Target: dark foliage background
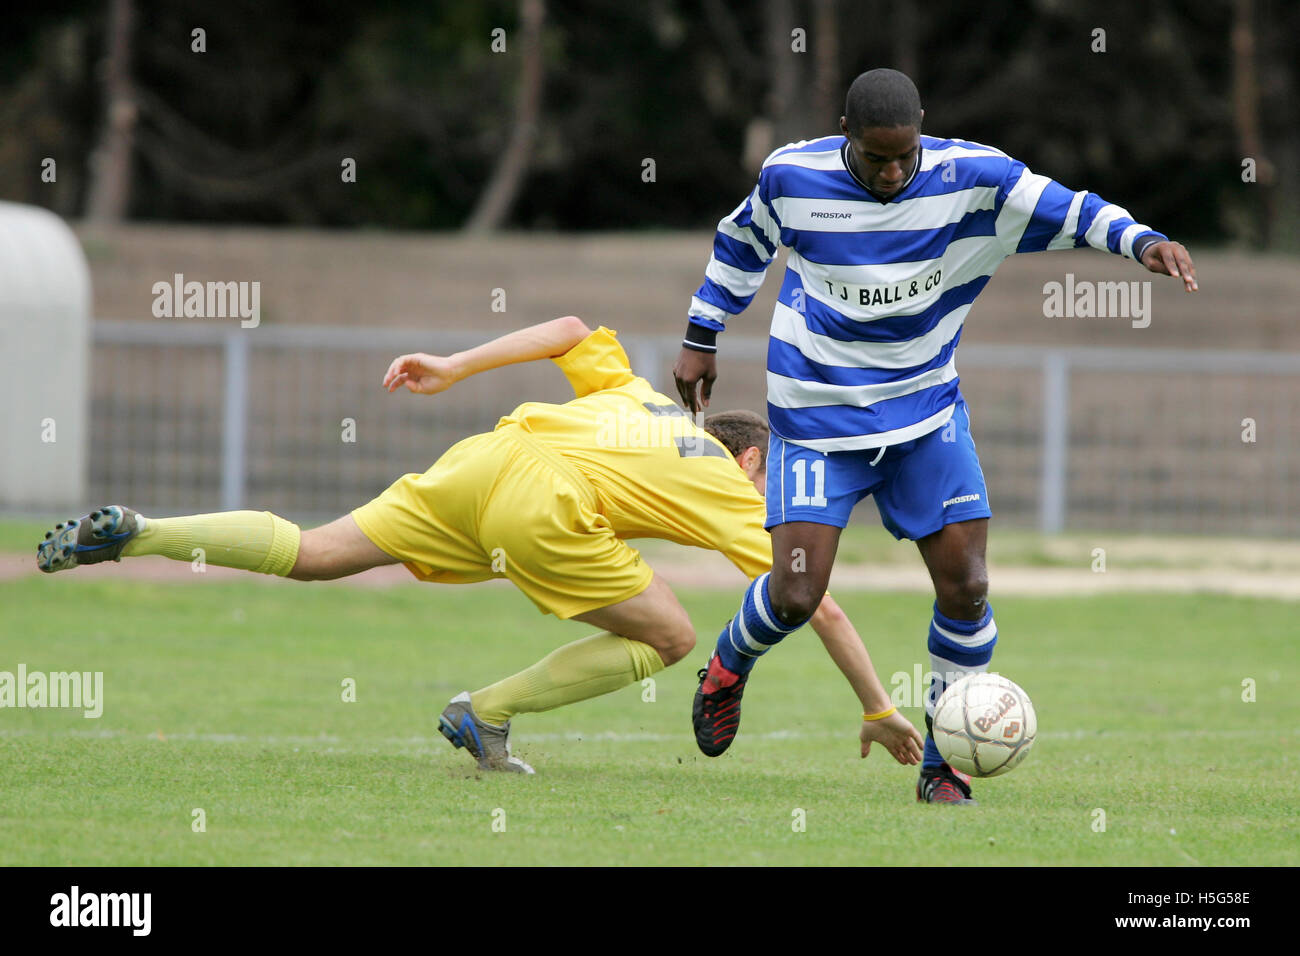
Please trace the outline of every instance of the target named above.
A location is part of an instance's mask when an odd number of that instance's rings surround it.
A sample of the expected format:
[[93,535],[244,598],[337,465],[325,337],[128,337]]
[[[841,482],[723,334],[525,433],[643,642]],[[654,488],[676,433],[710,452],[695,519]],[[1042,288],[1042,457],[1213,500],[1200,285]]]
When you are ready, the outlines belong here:
[[[843,0],[641,0],[546,0],[538,42],[541,105],[517,143],[508,204],[489,227],[574,230],[703,227],[713,224],[750,190],[761,155],[788,141],[835,132],[845,87],[858,72],[882,64],[909,71],[922,91],[926,132],[991,143],[1071,187],[1089,187],[1180,238],[1293,246],[1300,165],[1296,93],[1300,4],[1279,0],[1192,0],[1165,4],[1034,2],[976,5],[948,0],[903,5]],[[45,205],[73,219],[85,216],[104,167],[124,162],[125,198],[118,218],[453,230],[469,220],[517,132],[526,77],[522,19],[527,1],[346,3],[239,0],[101,0],[11,9],[0,42],[0,197]],[[115,2],[131,16],[126,66],[129,146],[96,165],[112,108],[109,37]],[[1240,168],[1249,148],[1259,155],[1260,183],[1243,185]],[[357,160],[357,182],[341,182],[342,158]],[[42,159],[57,160],[57,181],[41,181]],[[206,52],[191,51],[191,30],[206,30]],[[806,53],[791,51],[792,29],[805,30]],[[506,53],[490,49],[496,28],[506,30]],[[645,159],[655,160],[655,185],[641,179]],[[1106,52],[1092,51],[1096,28],[1106,30]],[[1233,47],[1234,29],[1251,42]]]

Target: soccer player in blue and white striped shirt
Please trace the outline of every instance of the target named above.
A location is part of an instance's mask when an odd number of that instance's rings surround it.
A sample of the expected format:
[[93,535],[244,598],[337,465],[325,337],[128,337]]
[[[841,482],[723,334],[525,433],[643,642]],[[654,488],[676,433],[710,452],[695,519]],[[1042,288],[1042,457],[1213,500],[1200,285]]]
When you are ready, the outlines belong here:
[[[998,265],[1012,253],[1090,246],[1141,262],[1149,271],[1182,279],[1187,292],[1198,288],[1188,250],[1091,192],[1069,190],[988,145],[920,135],[923,113],[914,83],[900,72],[880,69],[860,75],[849,89],[840,135],[787,145],[766,158],[755,189],[719,226],[704,282],[692,300],[688,329],[674,373],[685,405],[694,412],[707,403],[716,374],[717,333],[751,301],[780,245],[789,247],[788,265],[772,323],[767,364],[769,443],[766,524],[773,536],[774,570],[751,583],[738,614],[723,631],[696,695],[693,715],[698,745],[709,756],[723,753],[735,735],[746,677],[758,657],[807,621],[825,592],[840,535],[856,502],[871,494],[889,532],[916,541],[935,586],[936,599],[927,637],[933,675],[926,702],[927,729],[939,694],[961,675],[987,670],[998,635],[987,595],[985,552],[989,505],[954,361],[964,317]],[[927,802],[971,803],[969,778],[947,767],[929,735],[916,797]]]

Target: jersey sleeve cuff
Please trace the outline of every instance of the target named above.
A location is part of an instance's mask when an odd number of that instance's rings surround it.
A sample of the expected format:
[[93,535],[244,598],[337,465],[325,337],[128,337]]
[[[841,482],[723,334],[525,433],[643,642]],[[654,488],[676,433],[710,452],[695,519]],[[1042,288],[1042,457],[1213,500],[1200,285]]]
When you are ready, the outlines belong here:
[[718,330],[705,327],[690,321],[682,343],[684,347],[694,350],[713,353],[717,351],[716,339],[718,334]]
[[1132,247],[1133,258],[1140,262],[1143,254],[1148,247],[1158,242],[1168,241],[1167,237],[1155,231],[1149,231],[1141,234],[1133,240]]

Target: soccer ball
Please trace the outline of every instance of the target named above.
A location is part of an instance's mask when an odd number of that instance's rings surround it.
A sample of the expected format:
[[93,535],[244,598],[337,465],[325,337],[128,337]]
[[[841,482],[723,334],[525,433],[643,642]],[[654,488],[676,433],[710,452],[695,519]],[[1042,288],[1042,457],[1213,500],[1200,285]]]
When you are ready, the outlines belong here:
[[1032,748],[1037,730],[1036,714],[1030,698],[1017,684],[997,674],[977,673],[963,677],[945,690],[937,703],[933,720],[932,733],[938,750],[950,766],[973,777],[992,777],[1008,772],[1021,763]]

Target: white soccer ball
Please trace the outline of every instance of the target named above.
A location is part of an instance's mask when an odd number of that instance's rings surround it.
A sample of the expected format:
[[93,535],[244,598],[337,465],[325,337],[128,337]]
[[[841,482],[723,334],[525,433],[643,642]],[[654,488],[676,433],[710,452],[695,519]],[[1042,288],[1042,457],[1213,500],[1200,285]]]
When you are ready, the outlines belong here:
[[1030,698],[1017,684],[1000,675],[989,673],[976,673],[962,678],[947,688],[937,703],[933,720],[932,733],[938,750],[950,766],[973,777],[992,777],[1008,772],[1020,764],[1032,749],[1037,729],[1036,713]]

